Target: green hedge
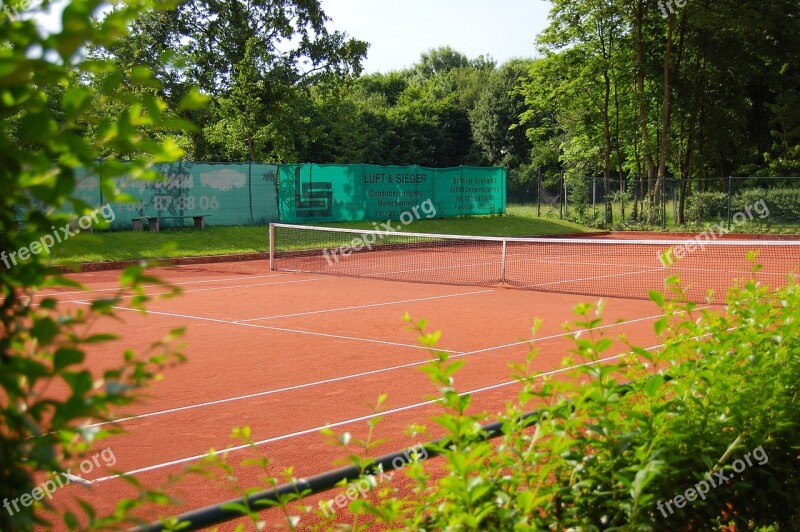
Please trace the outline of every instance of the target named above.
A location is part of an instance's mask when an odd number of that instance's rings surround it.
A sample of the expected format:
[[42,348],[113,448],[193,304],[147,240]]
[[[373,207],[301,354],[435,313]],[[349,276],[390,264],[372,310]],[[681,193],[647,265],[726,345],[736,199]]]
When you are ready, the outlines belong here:
[[[744,190],[734,195],[731,201],[731,215],[741,212],[746,214],[749,210],[752,215],[747,217],[755,223],[768,223],[773,221],[796,222],[800,221],[800,189],[780,188],[782,189],[754,189]],[[726,193],[720,192],[696,192],[688,199],[686,215],[689,221],[697,223],[726,221],[728,217],[728,197]],[[769,216],[761,216],[762,210],[765,205]]]
[[696,192],[687,200],[687,210],[686,214],[688,220],[698,223],[705,221],[719,221],[727,219],[728,207],[728,197],[726,193],[718,192]]
[[769,220],[774,221],[800,221],[800,189],[755,189],[743,191],[735,196],[732,203],[732,209],[733,213],[740,212],[745,212],[747,208],[757,204],[757,202],[762,201],[766,204],[769,212]]

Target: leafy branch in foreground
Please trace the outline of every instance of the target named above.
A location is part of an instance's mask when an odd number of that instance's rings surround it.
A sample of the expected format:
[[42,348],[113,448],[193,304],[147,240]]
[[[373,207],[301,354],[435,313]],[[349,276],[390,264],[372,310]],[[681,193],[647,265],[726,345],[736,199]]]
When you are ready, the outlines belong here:
[[[413,497],[396,492],[374,505],[402,509],[390,515],[380,513],[382,524],[394,528],[452,529],[623,529],[789,526],[798,517],[791,504],[800,495],[799,472],[800,433],[797,419],[800,348],[795,342],[800,314],[800,288],[794,283],[775,291],[751,281],[730,292],[727,308],[698,310],[694,303],[678,303],[653,294],[664,315],[653,326],[663,345],[658,349],[642,349],[621,338],[621,356],[612,358],[615,342],[599,333],[603,304],[576,306],[578,320],[568,328],[575,344],[564,364],[573,368],[566,378],[539,377],[529,372],[527,363],[513,366],[522,388],[517,404],[511,404],[498,417],[504,424],[504,435],[497,444],[472,439],[479,416],[468,413],[469,395],[457,393],[454,366],[446,353],[436,352],[437,360],[424,369],[441,393],[444,413],[434,418],[450,441],[442,450],[444,474],[425,461],[407,472],[416,484]],[[730,478],[688,505],[674,506],[680,495],[714,473]],[[770,459],[741,473],[731,468],[752,449],[761,449]],[[425,321],[416,324],[423,344],[433,347],[440,333],[425,333]],[[535,426],[519,425],[522,410],[536,409]],[[673,501],[673,513],[660,511],[659,503]],[[362,504],[352,511],[367,511]],[[537,355],[532,349],[527,362]]]
[[[117,337],[97,331],[115,319],[115,306],[126,304],[141,310],[149,299],[143,285],[158,282],[146,274],[143,266],[129,268],[122,276],[122,287],[104,299],[84,305],[62,303],[57,294],[65,289],[80,291],[83,287],[50,266],[50,248],[77,229],[75,224],[94,212],[95,228],[104,229],[108,223],[97,219],[97,210],[76,197],[76,176],[80,170],[99,176],[103,196],[110,202],[123,202],[113,178],[159,179],[151,169],[153,163],[175,160],[182,152],[167,133],[191,128],[188,123],[170,114],[157,94],[158,83],[147,69],[132,68],[127,78],[112,62],[85,57],[85,47],[106,45],[126,39],[128,23],[147,11],[170,8],[172,1],[126,0],[99,20],[95,18],[104,4],[98,0],[73,0],[63,4],[62,31],[47,33],[36,26],[36,17],[0,20],[0,250],[4,259],[0,273],[0,501],[23,501],[12,510],[0,512],[0,528],[4,531],[28,530],[37,525],[48,525],[49,514],[63,512],[63,522],[69,529],[106,527],[125,518],[136,502],[123,500],[113,516],[99,517],[91,506],[82,502],[83,519],[36,498],[36,483],[55,472],[57,477],[92,449],[95,442],[117,431],[113,426],[96,424],[112,420],[118,408],[130,404],[138,390],[159,377],[161,369],[183,359],[173,344],[182,331],[175,329],[140,355],[127,349],[115,365],[97,361],[95,353]],[[103,102],[114,102],[119,112],[101,119],[92,111]],[[182,103],[189,109],[197,106],[203,100],[195,91]],[[164,500],[158,493],[139,487],[142,500]],[[43,0],[33,11],[45,11],[54,2]],[[111,153],[127,160],[100,160]],[[158,131],[161,140],[152,140],[153,131]]]

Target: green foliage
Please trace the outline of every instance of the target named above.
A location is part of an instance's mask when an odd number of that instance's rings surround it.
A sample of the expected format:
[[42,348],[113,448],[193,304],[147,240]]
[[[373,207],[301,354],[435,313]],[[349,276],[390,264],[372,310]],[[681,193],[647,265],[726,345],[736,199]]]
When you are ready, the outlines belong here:
[[[746,189],[734,194],[730,201],[731,216],[742,213],[746,216],[747,221],[768,225],[773,222],[789,221],[794,222],[800,220],[800,189],[787,188],[758,189]],[[696,192],[689,197],[687,215],[691,221],[698,223],[705,222],[717,222],[727,220],[728,216],[728,194],[721,192]],[[768,215],[762,217],[761,212]]]
[[[512,369],[522,388],[518,401],[499,416],[505,433],[498,443],[478,442],[478,425],[486,416],[468,412],[469,395],[458,394],[456,381],[459,364],[449,361],[446,353],[433,351],[437,360],[424,369],[440,392],[443,412],[434,419],[446,431],[448,443],[442,446],[445,473],[435,475],[426,462],[409,468],[407,475],[414,483],[413,495],[378,494],[378,503],[364,502],[351,510],[360,515],[376,515],[375,522],[395,528],[516,530],[521,529],[610,529],[632,530],[771,526],[791,527],[798,514],[792,504],[800,495],[799,471],[800,425],[796,416],[800,368],[797,343],[800,288],[795,284],[776,292],[750,282],[730,293],[726,311],[699,309],[696,305],[675,303],[657,293],[652,295],[664,314],[654,327],[664,346],[656,350],[628,345],[629,355],[605,362],[615,342],[600,332],[602,305],[577,305],[578,320],[567,329],[580,332],[565,364],[574,368],[568,378],[540,378],[530,370],[537,352]],[[666,516],[657,508],[716,472],[731,478],[698,500]],[[733,474],[732,465],[760,447],[765,454],[740,473]],[[434,345],[440,335],[427,333],[424,322],[418,324],[422,345]],[[535,422],[519,422],[523,410],[536,409]],[[398,508],[396,512],[380,512],[380,508]]]
[[689,198],[688,202],[687,217],[691,220],[697,223],[704,221],[718,221],[727,220],[728,212],[728,194],[723,192],[696,192]]
[[[770,4],[769,11],[757,0],[683,6],[639,0],[612,3],[582,0],[554,0],[548,28],[537,38],[543,55],[533,65],[523,88],[528,108],[522,116],[533,145],[533,161],[547,174],[560,173],[604,176],[607,195],[627,182],[638,181],[646,194],[635,197],[629,213],[649,224],[657,222],[659,198],[663,178],[670,176],[692,181],[730,175],[757,176],[788,176],[798,174],[798,70],[790,67],[800,50],[798,26],[800,5],[788,0]],[[685,202],[681,201],[677,218],[683,223]],[[688,223],[697,218],[697,211],[685,214]],[[763,28],[763,32],[749,31],[753,27]]]
[[279,161],[296,162],[303,146],[309,144],[308,103],[310,87],[334,87],[360,73],[368,44],[327,28],[329,20],[318,0],[223,0],[185,0],[177,4],[171,11],[142,18],[132,26],[130,40],[94,50],[96,56],[110,56],[121,69],[132,60],[146,64],[164,84],[163,95],[175,109],[179,99],[195,85],[212,98],[212,105],[204,112],[185,112],[202,129],[188,141],[195,160],[230,161]]
[[[42,35],[32,20],[0,20],[0,202],[0,252],[5,263],[0,267],[0,471],[0,501],[19,499],[52,473],[65,471],[99,440],[111,434],[110,430],[88,427],[91,422],[112,419],[118,407],[130,404],[138,390],[157,377],[161,368],[183,359],[171,346],[182,331],[174,330],[144,353],[121,352],[119,361],[98,371],[90,354],[116,337],[95,332],[98,323],[114,316],[114,307],[124,301],[140,310],[148,300],[141,285],[156,282],[138,265],[123,272],[121,288],[86,306],[66,306],[40,292],[61,287],[82,288],[51,268],[49,249],[39,244],[51,240],[80,216],[90,214],[90,207],[74,197],[76,168],[84,168],[100,176],[104,196],[111,202],[119,197],[111,179],[126,174],[138,179],[155,179],[158,175],[149,169],[154,162],[172,161],[183,153],[166,133],[183,130],[188,124],[166,110],[168,105],[155,93],[160,86],[148,69],[130,65],[129,79],[111,62],[85,57],[84,47],[116,44],[127,37],[127,25],[142,13],[170,7],[169,1],[129,0],[99,22],[92,18],[103,3],[91,0],[74,0],[64,5],[62,32]],[[35,524],[46,526],[50,504],[43,499],[14,512],[0,511],[0,527],[3,531],[30,530]],[[128,509],[145,500],[159,500],[159,493],[142,490],[138,501],[121,502],[119,512],[109,517],[96,516],[90,505],[83,506],[87,516],[63,515],[67,528],[99,528],[120,520]],[[93,111],[102,102],[109,102],[118,112],[98,118]],[[99,159],[110,152],[124,156],[129,162]],[[161,137],[155,141],[146,131],[161,131]]]
[[439,48],[433,49],[421,54],[420,61],[412,68],[412,75],[423,82],[454,71],[471,68],[494,70],[494,63],[490,60],[482,56],[475,60],[471,60],[462,53],[455,50],[449,46],[445,46]]
[[[351,84],[338,87],[312,90],[312,106],[304,111],[303,118],[308,126],[303,137],[299,137],[298,159],[302,160],[345,163],[362,162],[378,164],[417,164],[434,167],[486,164],[485,158],[474,141],[470,114],[485,88],[485,80],[493,65],[475,60],[454,60],[445,67],[436,59],[436,68],[429,66],[422,68],[428,73],[423,76],[416,69],[362,77]],[[438,50],[430,53],[438,56],[449,52]]]
[[520,126],[520,117],[525,110],[524,97],[520,89],[520,80],[525,77],[532,61],[517,60],[507,63],[491,75],[482,77],[484,88],[470,115],[475,142],[492,165],[517,167],[529,161],[532,146],[526,135],[525,128]]
[[[735,196],[732,201],[732,212],[744,212],[749,208],[753,212],[753,206],[762,203],[767,207],[769,214],[768,219],[764,222],[777,221],[800,221],[800,189],[777,188],[759,189],[745,190]],[[756,220],[760,217],[755,215]]]

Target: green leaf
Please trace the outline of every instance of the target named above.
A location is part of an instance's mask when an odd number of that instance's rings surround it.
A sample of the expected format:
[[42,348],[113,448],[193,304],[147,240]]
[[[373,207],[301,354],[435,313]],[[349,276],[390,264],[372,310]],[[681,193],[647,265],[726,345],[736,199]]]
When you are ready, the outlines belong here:
[[659,390],[664,383],[664,378],[662,374],[658,374],[650,378],[649,378],[645,386],[645,392],[650,398],[654,398],[658,396]]
[[146,66],[142,65],[136,65],[131,71],[131,79],[135,82],[140,84],[144,84],[148,82],[152,77],[152,72],[150,68]]
[[92,335],[82,340],[84,343],[91,344],[98,343],[102,343],[115,340],[119,338],[119,336],[115,334],[103,333]]
[[658,306],[663,308],[665,304],[665,298],[663,294],[659,291],[650,291],[649,296],[650,300],[654,301]]
[[73,393],[73,398],[81,398],[93,389],[93,380],[91,375],[88,371],[84,371],[76,373],[62,373],[62,376],[70,387]]
[[80,86],[75,86],[66,91],[62,99],[62,103],[64,111],[68,119],[74,119],[81,115],[91,105],[92,99],[92,94],[87,88]]
[[210,100],[210,96],[201,93],[198,87],[192,87],[186,95],[181,100],[179,104],[179,111],[190,111],[204,108]]
[[83,362],[85,358],[84,352],[74,348],[62,347],[57,349],[54,356],[54,370],[58,372],[71,365],[79,364]]
[[39,341],[43,345],[49,345],[56,337],[59,333],[59,327],[53,319],[45,317],[36,319],[32,328],[31,329],[31,335]]

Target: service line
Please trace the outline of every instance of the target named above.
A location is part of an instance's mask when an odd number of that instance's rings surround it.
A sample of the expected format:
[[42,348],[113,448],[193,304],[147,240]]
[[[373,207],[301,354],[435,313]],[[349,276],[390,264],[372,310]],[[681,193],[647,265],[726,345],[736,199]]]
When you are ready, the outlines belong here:
[[[244,400],[276,394],[369,376],[422,365],[435,361],[435,359],[429,359],[421,361],[414,362],[382,368],[374,370],[321,380],[260,392],[178,407],[131,416],[115,420],[95,423],[87,426],[87,428],[120,423],[167,414]],[[458,352],[448,351],[451,359],[500,350],[521,345],[541,342],[569,336],[580,335],[586,329],[580,329],[575,331],[561,333],[484,348],[467,352]],[[594,330],[601,330],[655,319],[664,316],[660,314],[596,327]],[[713,306],[697,307],[696,311],[713,307]]]

